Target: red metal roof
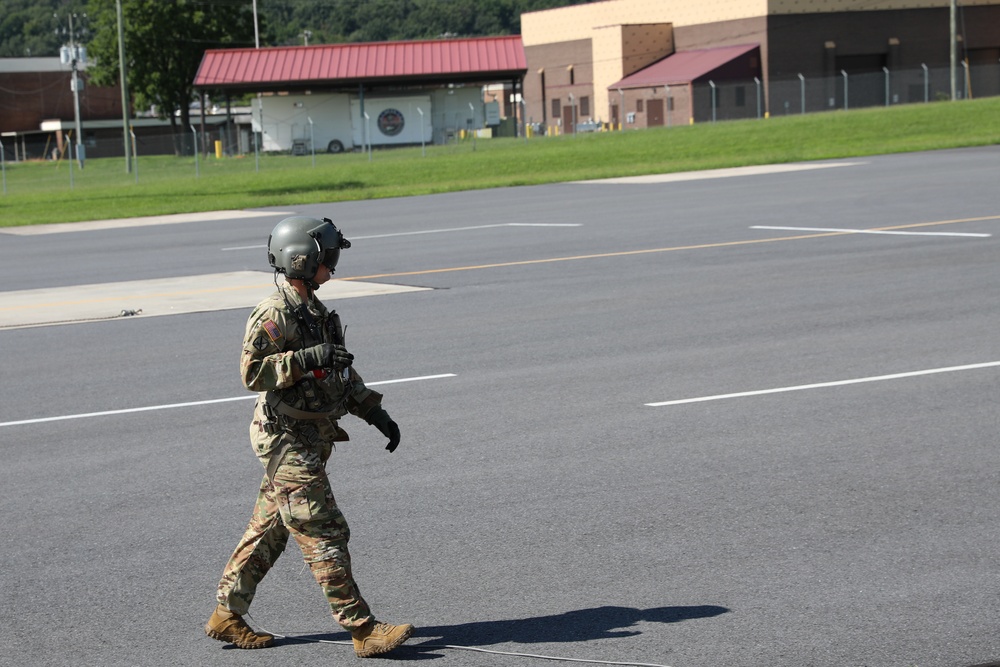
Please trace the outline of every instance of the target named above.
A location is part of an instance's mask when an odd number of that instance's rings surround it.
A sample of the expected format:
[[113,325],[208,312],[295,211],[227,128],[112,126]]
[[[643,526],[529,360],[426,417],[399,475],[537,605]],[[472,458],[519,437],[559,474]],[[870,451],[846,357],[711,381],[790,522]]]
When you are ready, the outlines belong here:
[[357,43],[288,47],[223,49],[206,51],[194,81],[194,88],[206,88],[259,90],[322,84],[328,85],[370,83],[425,79],[446,80],[502,80],[523,76],[527,68],[522,38],[517,36],[401,42]]
[[609,86],[608,90],[650,87],[649,86],[682,84],[694,82],[736,59],[759,48],[758,44],[749,44],[679,52],[673,54]]

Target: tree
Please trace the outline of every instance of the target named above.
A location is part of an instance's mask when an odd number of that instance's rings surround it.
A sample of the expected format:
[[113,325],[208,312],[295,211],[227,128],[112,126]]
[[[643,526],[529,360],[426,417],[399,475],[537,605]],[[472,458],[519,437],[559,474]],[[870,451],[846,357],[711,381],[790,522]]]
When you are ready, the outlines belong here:
[[[175,153],[181,155],[182,147],[178,137],[187,137],[185,130],[190,126],[190,105],[194,98],[193,82],[206,49],[254,46],[254,30],[252,4],[236,0],[121,0],[124,18],[124,34],[128,88],[136,108],[155,108],[159,117],[170,120],[175,140]],[[92,38],[89,44],[89,54],[93,62],[87,72],[96,85],[116,85],[120,80],[116,0],[90,0],[88,8]]]
[[[3,0],[0,4],[0,57],[49,57],[58,56],[60,47],[69,43],[68,28],[68,17],[72,14],[82,19],[86,0]],[[81,42],[84,35],[85,22],[81,20],[78,24],[79,30],[75,36]]]

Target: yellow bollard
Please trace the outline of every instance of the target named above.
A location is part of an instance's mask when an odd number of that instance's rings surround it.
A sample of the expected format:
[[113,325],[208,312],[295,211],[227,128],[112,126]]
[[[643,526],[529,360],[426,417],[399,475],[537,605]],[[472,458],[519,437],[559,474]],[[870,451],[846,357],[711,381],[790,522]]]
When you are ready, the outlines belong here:
[[215,140],[215,154],[217,159],[221,159],[223,157],[222,140]]

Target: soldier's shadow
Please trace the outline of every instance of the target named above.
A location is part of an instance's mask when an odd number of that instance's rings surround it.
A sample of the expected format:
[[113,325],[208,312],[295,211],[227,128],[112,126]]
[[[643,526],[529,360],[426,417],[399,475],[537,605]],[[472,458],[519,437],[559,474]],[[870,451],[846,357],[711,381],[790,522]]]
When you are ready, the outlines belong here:
[[[641,633],[640,629],[632,629],[638,622],[661,623],[675,623],[687,620],[714,617],[730,611],[725,607],[710,605],[694,606],[672,606],[643,609],[615,606],[605,606],[568,612],[560,614],[521,619],[477,622],[453,625],[418,627],[409,642],[392,653],[392,659],[425,659],[438,657],[432,654],[446,645],[480,647],[502,644],[523,644],[577,642],[599,639],[630,637]],[[319,635],[300,635],[289,639],[294,641],[349,640],[349,636],[343,632]]]

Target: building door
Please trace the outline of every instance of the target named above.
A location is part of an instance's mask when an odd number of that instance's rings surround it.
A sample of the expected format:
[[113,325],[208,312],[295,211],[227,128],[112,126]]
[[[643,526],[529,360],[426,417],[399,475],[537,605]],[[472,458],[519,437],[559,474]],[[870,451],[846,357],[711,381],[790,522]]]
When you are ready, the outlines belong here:
[[564,134],[571,134],[575,132],[574,106],[563,106],[562,123]]
[[661,99],[655,98],[646,100],[647,118],[647,127],[660,126],[664,126],[664,101]]

